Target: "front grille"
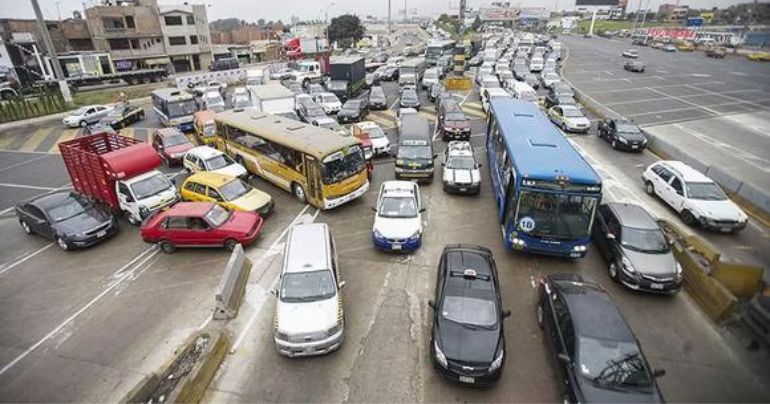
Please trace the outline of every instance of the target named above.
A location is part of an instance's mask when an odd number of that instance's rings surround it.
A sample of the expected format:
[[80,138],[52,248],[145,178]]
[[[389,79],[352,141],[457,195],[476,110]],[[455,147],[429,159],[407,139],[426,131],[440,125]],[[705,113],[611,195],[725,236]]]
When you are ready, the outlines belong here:
[[85,232],[86,235],[89,236],[95,235],[97,233],[108,228],[110,224],[109,222],[108,222],[104,224]]
[[451,361],[448,361],[448,365],[449,369],[460,374],[474,376],[480,376],[484,375],[488,373],[489,367],[478,364],[467,363]]
[[641,276],[645,279],[652,282],[661,283],[665,283],[672,282],[674,279],[670,277],[658,277],[658,276],[642,274]]
[[288,341],[291,342],[296,343],[311,342],[318,341],[323,339],[327,336],[326,332],[316,332],[312,333],[298,334],[293,335],[289,335]]

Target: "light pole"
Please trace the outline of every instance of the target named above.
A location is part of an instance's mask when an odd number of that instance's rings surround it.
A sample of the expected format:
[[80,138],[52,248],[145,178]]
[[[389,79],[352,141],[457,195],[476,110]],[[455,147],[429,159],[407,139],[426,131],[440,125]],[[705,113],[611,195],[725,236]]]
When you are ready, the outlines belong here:
[[61,66],[59,62],[45,22],[37,0],[31,0],[31,3],[36,16],[37,22],[42,35],[44,44],[49,57],[64,100],[67,103],[71,103],[73,100],[67,83],[64,79],[64,75]]
[[328,23],[328,10],[336,4],[335,2],[331,2],[327,7],[326,5],[324,16],[324,22],[325,24]]

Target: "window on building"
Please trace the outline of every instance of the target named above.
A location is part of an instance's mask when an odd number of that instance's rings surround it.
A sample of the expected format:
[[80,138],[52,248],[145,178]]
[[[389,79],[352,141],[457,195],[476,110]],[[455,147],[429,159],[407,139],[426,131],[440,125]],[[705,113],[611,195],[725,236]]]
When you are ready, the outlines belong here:
[[193,45],[197,45],[198,43],[198,37],[194,35],[190,36],[190,44]]
[[132,16],[126,16],[125,19],[126,27],[129,28],[135,28],[135,24],[134,17]]
[[140,48],[139,41],[138,39],[131,39],[129,40],[130,42],[131,48],[136,50]]
[[182,18],[181,16],[166,16],[164,17],[165,25],[168,26],[176,26],[183,25]]
[[109,39],[108,42],[111,50],[123,50],[130,49],[130,45],[128,40],[123,38],[119,38],[117,39]]
[[57,24],[47,24],[47,29],[50,31],[55,31],[59,29],[59,25]]
[[207,37],[202,35],[199,35],[198,38],[199,38],[199,42],[205,44],[207,43]]
[[195,21],[194,16],[190,15],[189,14],[186,18],[187,25],[195,25]]
[[169,37],[169,45],[175,46],[180,45],[185,45],[187,44],[186,39],[186,37],[182,36],[172,36],[174,37]]
[[103,22],[104,26],[107,31],[124,30],[126,27],[124,21],[122,17],[104,17]]

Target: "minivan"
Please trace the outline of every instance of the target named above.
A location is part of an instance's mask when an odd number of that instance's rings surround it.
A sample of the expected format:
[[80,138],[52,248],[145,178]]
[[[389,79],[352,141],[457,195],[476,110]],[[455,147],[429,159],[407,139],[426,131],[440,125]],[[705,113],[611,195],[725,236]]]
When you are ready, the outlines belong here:
[[422,117],[418,114],[409,114],[401,117],[401,122],[398,139],[398,146],[395,164],[395,179],[413,179],[431,182],[434,175],[434,160],[437,156],[433,153],[431,134],[427,120]]
[[321,223],[298,224],[290,228],[284,250],[284,256],[278,288],[270,292],[276,295],[277,300],[276,307],[274,340],[279,353],[289,357],[312,356],[330,353],[340,347],[344,339],[344,311],[342,303],[341,290],[346,283],[341,280],[335,243],[327,224]]

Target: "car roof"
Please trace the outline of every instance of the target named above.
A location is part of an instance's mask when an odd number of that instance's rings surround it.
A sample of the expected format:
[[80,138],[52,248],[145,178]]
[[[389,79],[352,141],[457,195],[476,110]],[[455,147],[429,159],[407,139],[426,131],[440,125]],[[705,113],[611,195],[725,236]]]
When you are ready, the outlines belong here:
[[643,229],[658,229],[659,227],[657,223],[649,213],[644,208],[639,205],[630,203],[611,202],[607,204],[615,214],[622,226]]
[[330,261],[329,252],[325,246],[329,244],[328,235],[328,226],[324,223],[312,223],[308,224],[299,224],[292,227],[287,238],[286,251],[284,262],[283,271],[287,273],[305,272],[316,270],[330,269]]
[[215,172],[211,172],[203,171],[190,175],[184,182],[192,181],[209,186],[218,187],[230,182],[236,178],[229,175],[224,174]]
[[183,135],[183,134],[179,129],[175,128],[168,127],[166,128],[162,128],[156,129],[156,133],[162,137],[166,137],[175,135],[179,134]]
[[352,124],[362,129],[379,128],[381,127],[376,123],[372,121],[363,121]]
[[695,169],[684,163],[680,161],[675,161],[668,160],[657,163],[663,165],[680,175],[685,182],[707,182],[712,183],[713,181],[708,177]]
[[386,193],[396,192],[399,193],[406,193],[413,194],[416,186],[418,190],[420,186],[410,181],[391,180],[383,182],[381,186],[383,191]]
[[571,105],[560,105],[560,106],[563,111],[570,110],[582,112],[577,106]]
[[208,212],[214,205],[214,203],[204,202],[179,202],[164,211],[167,216],[202,216]]
[[203,159],[206,159],[224,154],[223,152],[217,149],[213,148],[209,146],[196,146],[188,151],[187,153]]
[[[446,273],[445,284],[447,289],[454,289],[473,290],[481,292],[491,292],[495,290],[493,263],[492,255],[487,248],[469,245],[448,245],[443,249],[442,256]],[[467,270],[472,270],[472,276],[465,276],[456,273],[468,273]],[[451,276],[452,272],[456,272],[455,276]]]
[[511,94],[508,91],[502,88],[498,87],[496,88],[491,88],[485,89],[489,96],[509,96],[510,98]]
[[72,192],[68,192],[59,192],[42,196],[38,198],[29,201],[28,203],[33,206],[45,211],[53,207],[58,206],[65,200],[70,198],[73,194]]
[[567,305],[577,335],[596,338],[618,341],[635,342],[635,338],[616,305],[612,301],[609,296],[598,284],[591,282],[561,279],[551,281]]

